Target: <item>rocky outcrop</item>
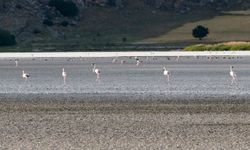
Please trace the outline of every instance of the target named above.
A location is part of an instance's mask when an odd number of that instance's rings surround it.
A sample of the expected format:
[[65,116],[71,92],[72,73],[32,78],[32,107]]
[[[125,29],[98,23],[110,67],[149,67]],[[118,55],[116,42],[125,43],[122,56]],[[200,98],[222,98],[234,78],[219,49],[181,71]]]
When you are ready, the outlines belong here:
[[[58,31],[58,27],[50,27],[46,26],[43,24],[43,20],[48,19],[52,19],[55,25],[55,26],[60,25],[61,22],[66,21],[71,25],[77,25],[77,23],[79,19],[79,17],[73,17],[71,18],[62,16],[58,11],[53,8],[48,6],[48,1],[50,0],[21,0],[23,1],[17,0],[0,0],[0,27],[8,30],[16,36],[18,41],[26,41],[30,39],[34,40],[33,39],[37,36],[33,34],[42,31],[50,32],[53,36],[61,35],[65,33],[60,33],[60,31]],[[76,3],[79,8],[82,9],[86,7],[82,1],[83,0],[75,0]],[[59,39],[62,36],[58,36]]]

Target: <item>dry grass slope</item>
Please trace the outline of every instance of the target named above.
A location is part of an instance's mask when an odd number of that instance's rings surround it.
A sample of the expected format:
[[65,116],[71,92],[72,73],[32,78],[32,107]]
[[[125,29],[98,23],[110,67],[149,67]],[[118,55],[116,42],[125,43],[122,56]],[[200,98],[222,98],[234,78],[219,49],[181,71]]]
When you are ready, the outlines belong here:
[[[151,38],[144,40],[146,42],[157,42],[159,43],[166,42],[183,43],[181,42],[188,43],[212,43],[216,42],[235,41],[247,41],[249,40],[250,30],[249,25],[250,27],[250,16],[248,13],[247,15],[245,11],[239,11],[241,12],[236,11],[234,14],[234,12],[230,12],[230,14],[226,13],[219,15],[209,19],[204,19],[199,21],[195,21],[190,23],[186,23],[184,24],[180,27],[176,28],[157,37]],[[204,40],[200,41],[192,37],[192,30],[195,26],[200,24],[203,25],[209,28],[210,32],[210,33]]]

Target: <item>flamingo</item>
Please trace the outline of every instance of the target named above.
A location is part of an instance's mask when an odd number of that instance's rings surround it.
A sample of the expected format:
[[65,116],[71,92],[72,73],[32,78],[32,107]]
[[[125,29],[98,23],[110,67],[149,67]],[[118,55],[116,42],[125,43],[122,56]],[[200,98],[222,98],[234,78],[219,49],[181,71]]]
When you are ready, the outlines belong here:
[[179,57],[179,54],[176,58],[176,61],[179,62],[180,55]]
[[123,64],[127,62],[125,60],[120,60],[122,61],[119,63]]
[[234,67],[232,66],[230,66],[230,72],[229,73],[231,77],[231,85],[234,83],[236,83],[236,80],[237,76],[235,72],[233,70]]
[[163,67],[163,74],[166,78],[169,83],[170,76],[170,72],[165,68],[167,67]]
[[24,72],[24,69],[22,72],[22,78],[25,79],[26,82],[27,80],[30,76],[29,74]]
[[112,61],[112,63],[116,63],[117,62],[117,58],[113,58]]
[[136,58],[136,65],[138,66],[144,62],[138,59],[140,58]]
[[64,69],[63,67],[62,70],[62,76],[65,84],[66,80],[67,74]]
[[97,68],[96,69],[96,64],[93,64],[94,66],[92,71],[95,73],[96,73],[96,81],[100,81],[100,76],[101,70]]
[[15,59],[15,64],[17,68],[18,66],[18,61],[19,60]]

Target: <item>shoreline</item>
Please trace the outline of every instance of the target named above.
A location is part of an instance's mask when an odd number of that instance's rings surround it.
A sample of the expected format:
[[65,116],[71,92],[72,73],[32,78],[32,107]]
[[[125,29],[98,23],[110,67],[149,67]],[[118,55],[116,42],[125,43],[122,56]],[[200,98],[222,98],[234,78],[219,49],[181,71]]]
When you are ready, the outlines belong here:
[[131,103],[158,102],[163,102],[167,103],[171,102],[186,103],[204,103],[216,102],[237,103],[235,102],[241,103],[245,103],[249,101],[250,104],[250,101],[249,94],[243,95],[219,95],[221,94],[215,95],[208,95],[204,96],[192,95],[171,95],[167,93],[154,94],[150,93],[0,93],[0,101],[10,100],[11,101],[45,101],[49,99],[53,101],[69,101],[92,102],[127,102]]
[[137,97],[119,96],[115,95],[111,96],[91,95],[93,94],[87,95],[82,94],[78,95],[62,94],[49,95],[39,94],[12,95],[10,94],[4,95],[0,94],[0,112],[56,112],[84,112],[107,113],[124,113],[128,112],[141,113],[244,113],[250,113],[250,103],[249,98],[224,98],[204,98],[182,99],[183,98],[170,99],[166,97]]
[[146,57],[155,56],[153,57],[170,56],[176,56],[174,57],[181,56],[181,57],[188,56],[250,56],[250,51],[197,51],[193,52],[181,51],[164,51],[166,52],[158,51],[149,51],[145,52],[137,51],[129,51],[125,52],[21,52],[5,53],[0,53],[0,58],[51,58],[74,58],[103,57],[134,57],[139,56]]

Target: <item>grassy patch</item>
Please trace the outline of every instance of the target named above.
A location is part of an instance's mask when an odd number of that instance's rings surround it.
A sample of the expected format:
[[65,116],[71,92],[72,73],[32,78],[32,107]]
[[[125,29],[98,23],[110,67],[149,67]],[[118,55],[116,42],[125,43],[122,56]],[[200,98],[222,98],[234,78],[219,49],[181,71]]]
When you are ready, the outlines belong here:
[[200,44],[188,46],[185,49],[185,51],[229,51],[246,50],[250,50],[250,42],[226,42],[228,43],[212,44]]
[[235,15],[250,15],[250,10],[245,10],[239,11],[241,10],[237,11],[227,11],[223,12],[224,14]]

